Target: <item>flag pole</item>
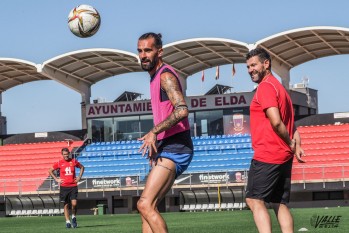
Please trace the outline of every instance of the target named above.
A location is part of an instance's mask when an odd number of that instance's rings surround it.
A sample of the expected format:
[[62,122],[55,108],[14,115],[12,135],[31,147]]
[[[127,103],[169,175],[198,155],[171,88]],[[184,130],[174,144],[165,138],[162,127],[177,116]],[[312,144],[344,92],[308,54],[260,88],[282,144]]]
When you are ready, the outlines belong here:
[[234,88],[233,85],[233,80],[236,72],[235,67],[235,63],[233,63],[232,68],[232,78],[231,82],[232,84],[232,88]]
[[201,93],[203,93],[203,81],[201,81]]
[[220,76],[219,71],[219,66],[216,66],[216,73],[215,77],[216,81],[216,84],[218,84],[219,74]]
[[204,93],[203,88],[205,76],[204,78],[204,70],[202,70],[201,84],[201,91],[203,95]]

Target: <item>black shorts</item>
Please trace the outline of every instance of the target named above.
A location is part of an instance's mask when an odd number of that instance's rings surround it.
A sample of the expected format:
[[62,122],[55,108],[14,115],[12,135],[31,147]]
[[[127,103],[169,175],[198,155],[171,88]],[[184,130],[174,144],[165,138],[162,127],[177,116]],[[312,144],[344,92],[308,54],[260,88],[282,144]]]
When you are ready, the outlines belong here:
[[283,164],[272,164],[261,162],[256,160],[252,160],[250,168],[248,175],[248,180],[246,194],[246,198],[258,199],[263,200],[268,203],[280,203],[284,204],[288,203],[290,198],[291,180],[291,175],[292,165],[293,159],[291,159]]
[[60,202],[67,204],[71,202],[71,200],[76,200],[78,196],[78,188],[77,186],[73,187],[62,187],[61,185],[60,190]]

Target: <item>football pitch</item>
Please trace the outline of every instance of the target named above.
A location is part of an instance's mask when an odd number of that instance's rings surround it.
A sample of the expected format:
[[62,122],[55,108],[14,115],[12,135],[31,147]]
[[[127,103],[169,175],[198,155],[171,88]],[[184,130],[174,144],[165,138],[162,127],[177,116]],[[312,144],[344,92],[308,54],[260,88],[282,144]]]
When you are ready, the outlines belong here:
[[[141,232],[141,221],[138,214],[119,214],[115,215],[110,215],[96,216],[90,215],[78,216],[78,221],[79,227],[76,229],[65,229],[64,216],[24,217],[4,217],[0,218],[0,232],[49,233],[73,231],[76,232],[121,232],[126,233]],[[166,213],[162,214],[166,220],[171,233],[212,233],[239,232],[244,233],[257,232],[253,220],[250,210],[243,210],[241,211],[194,212]],[[307,230],[307,232],[314,232],[345,233],[349,232],[349,207],[340,207],[336,208],[319,208],[297,209],[291,209],[295,223],[295,232],[303,232],[299,229]],[[273,224],[273,232],[281,232],[273,214],[272,220]]]

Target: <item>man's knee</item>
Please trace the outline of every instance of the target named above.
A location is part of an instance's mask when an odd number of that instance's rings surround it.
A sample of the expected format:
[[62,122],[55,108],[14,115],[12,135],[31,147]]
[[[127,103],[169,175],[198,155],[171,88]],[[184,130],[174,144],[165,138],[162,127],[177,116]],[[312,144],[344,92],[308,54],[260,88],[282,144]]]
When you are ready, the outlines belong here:
[[138,201],[137,204],[137,208],[140,213],[146,213],[146,211],[149,207],[150,206],[145,199],[141,197]]
[[76,207],[77,203],[77,199],[76,201],[75,199],[71,201],[71,205],[72,207]]
[[263,200],[256,199],[250,198],[246,198],[246,202],[247,206],[251,209],[252,212],[256,207],[260,206],[264,206],[265,205]]
[[253,205],[253,200],[249,198],[245,198],[247,199],[245,200],[246,202],[246,204],[251,210]]

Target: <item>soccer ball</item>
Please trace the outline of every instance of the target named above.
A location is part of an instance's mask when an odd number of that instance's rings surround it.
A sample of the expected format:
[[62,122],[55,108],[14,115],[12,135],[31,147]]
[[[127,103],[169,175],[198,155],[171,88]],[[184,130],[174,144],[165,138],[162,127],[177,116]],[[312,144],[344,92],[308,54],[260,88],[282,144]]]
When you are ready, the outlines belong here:
[[75,35],[82,38],[90,37],[94,35],[98,30],[100,26],[101,22],[101,19],[99,14],[97,10],[91,6],[87,5],[80,5],[71,10],[68,16],[68,25],[71,32]]

